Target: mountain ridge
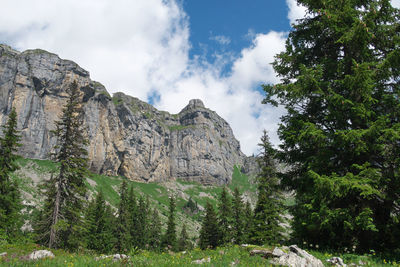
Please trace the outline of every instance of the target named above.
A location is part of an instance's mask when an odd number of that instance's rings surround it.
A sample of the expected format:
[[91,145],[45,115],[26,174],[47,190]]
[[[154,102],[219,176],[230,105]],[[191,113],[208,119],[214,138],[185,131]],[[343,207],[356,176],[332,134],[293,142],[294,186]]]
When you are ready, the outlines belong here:
[[203,184],[228,184],[231,180],[234,165],[255,164],[245,156],[240,149],[240,143],[234,136],[229,124],[215,112],[205,107],[201,100],[194,99],[177,114],[171,114],[165,111],[160,111],[149,104],[134,97],[121,93],[115,93],[112,97],[102,84],[90,79],[90,74],[73,61],[61,59],[55,54],[39,49],[19,52],[6,45],[0,45],[0,122],[4,123],[12,107],[16,108],[18,115],[18,125],[21,132],[23,145],[19,153],[27,158],[47,159],[56,141],[51,132],[66,100],[65,90],[73,81],[77,82],[82,93],[82,102],[84,109],[84,125],[87,130],[90,171],[108,175],[121,175],[136,181],[165,181],[177,179],[199,182]]

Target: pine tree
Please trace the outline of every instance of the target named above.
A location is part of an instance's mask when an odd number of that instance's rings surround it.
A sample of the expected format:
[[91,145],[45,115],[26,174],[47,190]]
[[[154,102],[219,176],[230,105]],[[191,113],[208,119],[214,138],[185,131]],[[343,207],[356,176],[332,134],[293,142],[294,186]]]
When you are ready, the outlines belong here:
[[118,215],[115,226],[114,231],[114,235],[116,239],[115,247],[116,251],[121,252],[128,252],[131,248],[131,243],[130,228],[131,224],[130,223],[129,202],[127,184],[126,180],[123,181],[120,188],[120,200],[117,213]]
[[67,103],[64,107],[59,121],[55,121],[56,129],[52,132],[57,139],[57,143],[52,154],[53,158],[60,166],[57,174],[52,176],[50,180],[44,183],[43,187],[45,199],[44,207],[39,214],[40,221],[35,224],[38,235],[38,241],[52,248],[65,248],[72,249],[76,248],[80,245],[83,228],[82,216],[84,197],[86,192],[85,179],[84,177],[87,172],[87,152],[85,148],[87,141],[83,135],[82,131],[83,113],[81,101],[81,94],[77,83],[74,81],[66,91],[68,95]]
[[187,250],[191,248],[191,244],[189,240],[189,237],[186,230],[186,224],[183,224],[182,228],[178,242],[178,251],[183,251]]
[[154,208],[153,209],[152,214],[149,226],[148,241],[149,247],[154,250],[159,250],[161,245],[161,232],[162,226],[160,218],[158,211]]
[[177,246],[176,228],[175,217],[175,212],[176,206],[175,199],[172,195],[169,198],[169,212],[168,216],[167,229],[165,234],[164,239],[163,245],[167,247],[171,250],[176,250]]
[[145,201],[143,197],[140,197],[139,200],[138,207],[137,222],[136,229],[137,243],[137,247],[141,248],[145,248],[148,243],[148,229],[149,225],[148,219],[149,211],[149,202],[148,197]]
[[242,198],[240,193],[237,187],[236,187],[234,191],[233,202],[233,233],[234,243],[237,244],[241,244],[244,240],[244,218],[245,220],[244,213],[244,206]]
[[219,199],[218,208],[218,221],[220,226],[221,236],[221,244],[225,244],[230,242],[232,238],[231,232],[232,224],[232,206],[230,198],[228,193],[225,187],[224,187],[222,191]]
[[298,240],[333,248],[357,246],[361,251],[376,250],[392,250],[400,247],[400,240],[392,235],[399,227],[400,185],[399,179],[400,159],[400,120],[399,90],[400,35],[399,10],[392,7],[389,0],[342,1],[330,0],[317,0],[313,1],[299,0],[308,10],[307,16],[295,24],[286,42],[286,51],[277,55],[273,64],[275,70],[281,78],[281,84],[263,86],[267,96],[265,103],[280,104],[286,107],[287,114],[283,116],[279,131],[279,135],[282,141],[280,159],[291,167],[287,174],[282,174],[283,182],[289,189],[296,190],[296,203],[293,209],[294,220],[293,225],[294,235]]
[[14,108],[11,110],[7,123],[3,127],[3,136],[0,140],[0,236],[4,235],[5,238],[10,242],[19,233],[22,222],[20,211],[22,207],[19,189],[17,183],[11,179],[10,174],[19,168],[16,162],[18,157],[15,153],[20,145],[20,138],[19,133],[17,130],[17,114]]
[[205,216],[203,218],[202,226],[200,232],[200,238],[199,245],[201,249],[214,248],[221,244],[221,231],[220,231],[216,213],[212,205],[207,201],[205,212]]
[[86,229],[87,233],[86,238],[87,248],[94,250],[101,253],[106,253],[111,251],[113,247],[113,236],[112,229],[113,225],[112,214],[110,207],[106,203],[102,191],[99,191],[95,199],[90,202],[87,209],[86,220]]
[[130,233],[129,235],[131,239],[130,240],[130,246],[135,247],[139,247],[141,233],[137,230],[141,228],[140,227],[141,221],[140,223],[139,208],[138,203],[135,195],[133,187],[130,187],[127,198],[127,205],[129,220],[129,229]]
[[251,205],[249,201],[247,201],[244,210],[244,224],[243,237],[243,241],[247,243],[251,243],[251,232],[253,231],[254,221],[254,216],[253,211],[251,207]]
[[257,189],[258,193],[258,198],[254,212],[253,229],[252,227],[251,238],[252,243],[261,245],[264,244],[276,244],[282,241],[282,235],[283,229],[281,225],[283,221],[282,215],[284,211],[283,207],[282,198],[280,191],[279,179],[277,177],[274,159],[275,152],[271,145],[266,131],[265,130],[261,140],[261,145],[262,149],[260,157],[258,159],[258,163],[261,170],[258,176],[258,185]]

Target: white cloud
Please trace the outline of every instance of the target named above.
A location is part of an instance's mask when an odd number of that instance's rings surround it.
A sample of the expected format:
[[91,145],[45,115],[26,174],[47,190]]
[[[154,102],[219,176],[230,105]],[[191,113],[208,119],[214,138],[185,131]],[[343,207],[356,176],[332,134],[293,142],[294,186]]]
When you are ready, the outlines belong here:
[[396,8],[400,8],[400,0],[392,0],[391,2],[392,6]]
[[[121,91],[144,100],[154,93],[161,96],[155,106],[176,114],[193,98],[201,98],[206,106],[216,111],[231,124],[235,135],[240,141],[243,152],[250,154],[257,151],[257,144],[264,128],[270,131],[273,143],[279,143],[276,134],[277,123],[283,110],[260,104],[264,96],[254,88],[260,88],[259,84],[277,82],[271,64],[274,55],[283,49],[285,37],[282,33],[254,34],[251,47],[244,49],[238,58],[233,59],[231,54],[218,54],[216,64],[210,65],[200,57],[190,60],[189,55],[190,48],[188,19],[179,4],[174,0],[84,0],[51,0],[7,0],[2,2],[2,16],[0,16],[0,42],[5,42],[21,50],[32,48],[42,48],[58,54],[63,58],[74,60],[80,65],[91,72],[92,79],[102,82],[110,92]],[[233,62],[232,72],[227,75],[221,75],[222,68],[228,61]],[[218,38],[220,42],[227,43],[229,39]]]
[[229,37],[221,35],[216,35],[218,36],[212,36],[211,35],[210,40],[213,40],[222,45],[227,45],[231,43],[231,39]]
[[289,9],[288,15],[288,19],[289,19],[291,24],[296,23],[296,20],[304,17],[306,13],[306,9],[304,6],[297,4],[297,0],[286,0],[287,5]]

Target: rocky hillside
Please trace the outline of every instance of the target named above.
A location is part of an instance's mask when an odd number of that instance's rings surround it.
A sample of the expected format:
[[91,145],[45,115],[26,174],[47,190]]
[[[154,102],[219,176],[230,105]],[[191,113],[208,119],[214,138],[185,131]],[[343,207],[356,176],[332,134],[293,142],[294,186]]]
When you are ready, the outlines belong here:
[[90,169],[94,172],[109,175],[121,175],[137,181],[164,181],[176,179],[200,182],[204,184],[226,184],[230,182],[234,166],[239,165],[252,164],[252,160],[247,159],[240,149],[240,144],[235,138],[229,124],[217,114],[204,106],[201,100],[193,100],[178,114],[171,114],[161,111],[138,99],[121,93],[115,93],[112,98],[103,85],[90,79],[90,73],[71,61],[61,59],[56,55],[39,49],[18,52],[5,45],[0,45],[0,123],[4,124],[11,109],[15,107],[18,114],[18,126],[21,131],[23,145],[20,150],[20,154],[27,158],[46,159],[56,141],[50,132],[54,127],[54,122],[58,117],[66,100],[65,90],[75,79],[81,88],[84,108],[84,122],[90,143],[88,147],[90,162]]

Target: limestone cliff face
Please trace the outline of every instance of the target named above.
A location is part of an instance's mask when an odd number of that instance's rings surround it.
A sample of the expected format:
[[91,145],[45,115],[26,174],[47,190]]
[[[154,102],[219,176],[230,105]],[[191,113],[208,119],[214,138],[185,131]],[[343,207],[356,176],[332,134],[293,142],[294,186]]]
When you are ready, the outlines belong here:
[[29,50],[22,53],[0,44],[0,123],[4,124],[11,109],[15,107],[18,114],[18,125],[21,132],[23,145],[19,153],[25,157],[43,159],[47,158],[56,141],[50,132],[54,127],[54,122],[58,117],[66,100],[65,89],[76,79],[82,91],[82,100],[84,107],[84,124],[90,144],[88,148],[91,171],[111,175],[123,175],[131,179],[145,181],[158,181],[174,179],[181,179],[213,184],[225,184],[230,181],[234,164],[244,165],[246,157],[240,150],[240,146],[227,122],[203,105],[202,100],[192,100],[178,115],[160,111],[136,98],[120,93],[110,96],[103,85],[90,79],[89,73],[71,61],[60,59],[57,55],[41,50]]

